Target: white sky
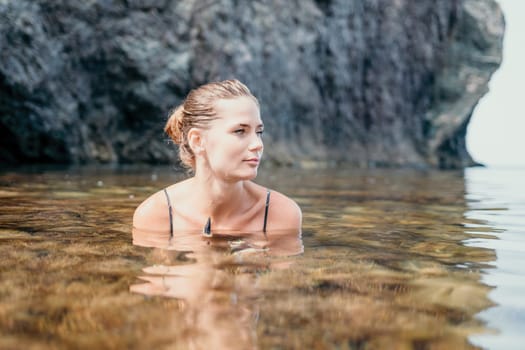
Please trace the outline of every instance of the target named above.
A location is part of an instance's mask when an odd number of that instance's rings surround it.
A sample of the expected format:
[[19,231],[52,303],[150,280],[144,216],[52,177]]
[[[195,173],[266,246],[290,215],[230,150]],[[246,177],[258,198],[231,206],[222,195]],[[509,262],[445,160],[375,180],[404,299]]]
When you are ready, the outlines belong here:
[[489,86],[490,90],[479,103],[475,110],[467,131],[467,148],[475,160],[490,166],[525,166],[525,28],[525,0],[497,0],[504,11],[506,26],[503,53],[503,62],[498,71],[493,75]]

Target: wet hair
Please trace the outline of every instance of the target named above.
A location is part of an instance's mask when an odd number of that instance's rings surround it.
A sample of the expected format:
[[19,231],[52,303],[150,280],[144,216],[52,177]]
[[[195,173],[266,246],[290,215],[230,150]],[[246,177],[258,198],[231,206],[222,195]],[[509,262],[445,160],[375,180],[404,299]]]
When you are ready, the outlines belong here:
[[259,105],[257,99],[251,92],[246,85],[235,79],[208,83],[192,90],[188,94],[183,103],[173,109],[170,113],[164,129],[168,135],[179,147],[179,157],[183,165],[194,170],[195,164],[195,155],[188,142],[188,133],[191,128],[206,128],[210,122],[216,118],[215,104],[217,100],[224,99],[232,99],[242,97],[251,97],[257,105]]

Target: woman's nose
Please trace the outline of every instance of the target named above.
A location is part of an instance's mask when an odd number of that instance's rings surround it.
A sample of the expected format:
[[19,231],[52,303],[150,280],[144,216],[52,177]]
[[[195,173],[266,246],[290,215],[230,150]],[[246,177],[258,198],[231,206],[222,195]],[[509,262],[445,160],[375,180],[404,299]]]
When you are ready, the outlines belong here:
[[258,134],[254,134],[251,139],[250,142],[250,150],[256,150],[258,151],[263,149],[263,143],[260,135]]

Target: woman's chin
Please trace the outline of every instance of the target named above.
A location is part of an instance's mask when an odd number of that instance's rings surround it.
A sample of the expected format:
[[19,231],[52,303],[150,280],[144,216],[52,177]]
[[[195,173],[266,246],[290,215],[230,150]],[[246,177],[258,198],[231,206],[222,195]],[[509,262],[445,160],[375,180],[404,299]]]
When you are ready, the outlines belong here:
[[236,177],[239,181],[249,181],[255,179],[257,175],[257,168],[255,168],[248,171],[239,172]]
[[257,175],[257,170],[254,171],[250,174],[245,176],[242,180],[249,181],[255,179]]

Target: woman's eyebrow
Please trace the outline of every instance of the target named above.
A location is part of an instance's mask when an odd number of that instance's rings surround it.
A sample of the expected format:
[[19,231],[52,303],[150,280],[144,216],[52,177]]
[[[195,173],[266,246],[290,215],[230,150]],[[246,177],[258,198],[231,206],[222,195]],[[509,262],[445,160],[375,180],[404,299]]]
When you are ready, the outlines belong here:
[[[237,126],[244,127],[251,127],[251,125],[250,124],[240,123],[236,125],[239,125]],[[256,125],[256,128],[263,128],[264,126],[265,125],[261,123],[261,124]]]

